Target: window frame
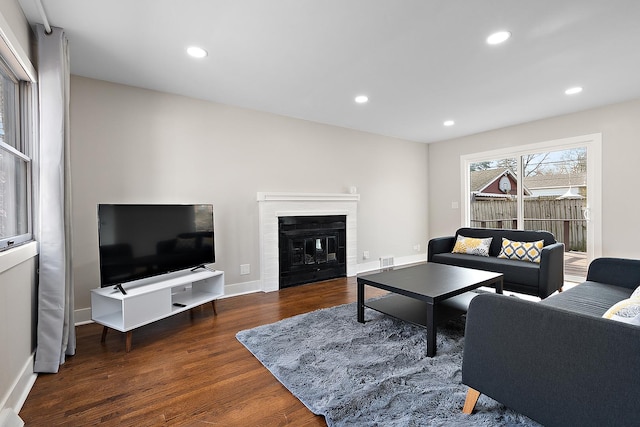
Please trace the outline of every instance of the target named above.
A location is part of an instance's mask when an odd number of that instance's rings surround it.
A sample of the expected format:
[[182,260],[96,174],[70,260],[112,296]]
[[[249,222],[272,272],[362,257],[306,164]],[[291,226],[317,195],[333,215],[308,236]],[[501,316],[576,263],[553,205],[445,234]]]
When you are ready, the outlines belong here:
[[[0,253],[34,240],[33,211],[33,188],[34,180],[33,175],[32,146],[33,140],[32,136],[33,114],[33,86],[32,82],[20,79],[6,63],[7,58],[0,56],[0,70],[5,78],[15,84],[15,92],[13,98],[13,110],[10,117],[14,141],[13,145],[4,141],[0,141],[0,149],[19,161],[23,162],[26,167],[26,194],[23,194],[26,205],[26,232],[14,235],[0,236]],[[21,173],[24,169],[20,168],[15,174]],[[14,212],[13,208],[8,211]]]
[[[589,193],[587,209],[590,215],[587,239],[587,246],[588,262],[602,256],[602,133],[594,133],[585,135],[523,145],[464,155],[460,155],[461,191],[461,226],[470,226],[470,204],[469,167],[471,163],[489,160],[496,158],[513,157],[520,158],[524,155],[545,151],[553,151],[566,149],[586,147],[587,151],[587,186]],[[518,225],[523,224],[522,191],[522,186],[518,185]],[[518,175],[523,177],[523,169],[519,159]]]

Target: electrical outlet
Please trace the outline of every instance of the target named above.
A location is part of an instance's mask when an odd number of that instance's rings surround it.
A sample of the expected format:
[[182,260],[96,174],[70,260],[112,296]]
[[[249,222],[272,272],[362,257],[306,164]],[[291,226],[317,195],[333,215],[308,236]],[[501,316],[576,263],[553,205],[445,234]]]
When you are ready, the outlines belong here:
[[240,275],[246,275],[250,274],[250,264],[244,264],[240,265]]
[[420,244],[416,244],[415,246],[414,244],[414,249],[416,252],[420,252],[421,246]]
[[369,251],[364,251],[363,254],[363,259],[368,259],[370,258],[370,254]]

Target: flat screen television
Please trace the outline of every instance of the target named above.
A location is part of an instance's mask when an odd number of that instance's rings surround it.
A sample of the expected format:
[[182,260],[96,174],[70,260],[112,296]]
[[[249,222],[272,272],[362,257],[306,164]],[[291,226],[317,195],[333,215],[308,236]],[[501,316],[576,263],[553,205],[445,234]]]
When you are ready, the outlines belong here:
[[215,262],[214,223],[213,208],[210,204],[174,205],[98,204],[98,225],[100,278],[102,287],[118,285],[140,279],[196,267]]

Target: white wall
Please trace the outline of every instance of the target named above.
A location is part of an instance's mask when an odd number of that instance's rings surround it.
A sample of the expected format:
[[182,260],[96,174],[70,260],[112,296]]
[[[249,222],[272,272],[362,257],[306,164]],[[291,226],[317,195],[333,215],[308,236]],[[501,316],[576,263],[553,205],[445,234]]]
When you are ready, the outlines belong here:
[[15,47],[21,47],[31,59],[32,57],[30,52],[31,44],[31,30],[20,6],[18,0],[4,0],[0,2],[0,15],[9,28],[8,29],[2,28],[3,32],[9,30],[14,38]]
[[[90,307],[90,289],[99,286],[96,208],[97,203],[210,203],[214,204],[216,235],[216,268],[224,270],[227,285],[260,280],[257,191],[344,193],[351,186],[356,186],[361,197],[358,208],[358,250],[361,263],[362,251],[368,250],[373,258],[389,254],[397,257],[423,255],[427,239],[427,149],[426,145],[290,118],[80,77],[71,76],[71,149],[74,240],[73,257],[75,276],[76,310]],[[239,276],[240,264],[251,264],[251,274]],[[421,244],[420,254],[413,250],[415,244]]]
[[640,99],[626,102],[581,112],[491,131],[467,137],[430,144],[428,168],[429,184],[429,233],[431,237],[449,235],[461,225],[460,209],[452,209],[452,202],[460,202],[461,187],[460,178],[460,156],[509,147],[597,133],[602,133],[602,256],[614,256],[640,258],[640,251],[635,237],[640,230],[637,219],[640,208],[640,199],[635,192],[638,181],[638,164],[640,155]]
[[[36,309],[35,297],[36,293],[36,256],[35,243],[0,253],[0,348],[0,412],[7,408],[19,409],[34,379],[32,365],[32,355],[35,348],[35,340],[34,336]],[[30,30],[26,20],[16,0],[0,1],[0,29],[14,48],[29,53],[30,41]]]
[[35,378],[33,374],[33,360],[32,355],[35,349],[36,303],[36,276],[37,260],[35,256],[35,243],[31,244],[0,253],[0,342],[2,346],[0,353],[0,413],[4,407],[18,410],[22,404]]

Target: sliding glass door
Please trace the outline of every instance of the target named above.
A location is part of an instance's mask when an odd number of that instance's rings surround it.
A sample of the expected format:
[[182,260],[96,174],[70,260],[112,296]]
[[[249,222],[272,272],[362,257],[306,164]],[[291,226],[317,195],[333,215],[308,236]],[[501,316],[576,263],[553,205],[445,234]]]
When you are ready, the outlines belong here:
[[469,168],[470,206],[470,227],[483,228],[518,229],[517,214],[517,205],[520,181],[518,170],[518,158],[503,158],[471,163]]
[[565,276],[567,280],[584,280],[589,260],[599,254],[599,246],[593,237],[599,234],[599,222],[590,221],[590,214],[596,204],[599,213],[599,192],[589,187],[589,183],[595,183],[599,174],[599,162],[589,160],[589,156],[599,153],[599,137],[596,147],[590,139],[582,143],[578,141],[550,143],[530,146],[511,154],[506,150],[463,157],[464,176],[463,205],[465,211],[464,224],[470,227],[551,231],[557,241],[565,243]]

